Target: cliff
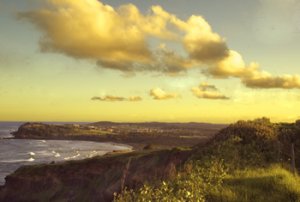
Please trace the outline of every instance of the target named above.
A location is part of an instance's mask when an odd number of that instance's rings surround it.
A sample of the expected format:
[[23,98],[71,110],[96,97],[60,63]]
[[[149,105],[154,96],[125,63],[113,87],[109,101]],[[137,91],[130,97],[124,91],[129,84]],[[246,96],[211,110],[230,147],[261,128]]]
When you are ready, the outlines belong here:
[[126,186],[130,188],[138,187],[148,181],[159,180],[169,178],[176,172],[176,168],[180,167],[190,155],[190,151],[181,151],[177,149],[172,150],[135,152],[126,154],[111,155],[78,161],[74,161],[56,164],[52,164],[22,167],[12,174],[6,177],[6,184],[0,190],[0,201],[14,202],[15,201],[107,201],[113,200],[113,193],[120,191],[122,186]]

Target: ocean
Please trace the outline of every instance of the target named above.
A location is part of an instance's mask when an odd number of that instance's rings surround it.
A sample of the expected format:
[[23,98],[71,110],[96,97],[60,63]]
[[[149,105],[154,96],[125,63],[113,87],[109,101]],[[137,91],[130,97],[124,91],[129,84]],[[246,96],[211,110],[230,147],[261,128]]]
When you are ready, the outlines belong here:
[[0,122],[0,185],[3,185],[5,182],[5,176],[6,176],[14,172],[15,170],[24,165],[31,165],[45,163],[50,163],[53,161],[58,162],[62,161],[75,160],[94,157],[94,156],[103,155],[114,150],[133,149],[129,146],[123,145],[119,145],[112,143],[104,143],[84,141],[60,140],[35,140],[13,139],[7,139],[13,137],[10,133],[17,130],[22,123],[18,122]]

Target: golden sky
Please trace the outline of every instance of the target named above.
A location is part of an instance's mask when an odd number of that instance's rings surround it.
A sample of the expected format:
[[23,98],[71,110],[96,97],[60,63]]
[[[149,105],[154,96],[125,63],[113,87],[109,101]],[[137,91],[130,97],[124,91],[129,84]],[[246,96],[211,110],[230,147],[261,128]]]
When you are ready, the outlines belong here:
[[300,101],[299,49],[300,39],[300,3],[296,0],[273,0],[237,1],[233,0],[214,2],[192,0],[188,1],[147,1],[49,0],[39,1],[35,0],[17,1],[2,0],[0,4],[0,48],[0,120],[7,121],[98,121],[102,120],[119,121],[189,121],[227,123],[242,119],[250,119],[265,116],[269,117],[274,121],[292,121],[300,117],[297,107]]

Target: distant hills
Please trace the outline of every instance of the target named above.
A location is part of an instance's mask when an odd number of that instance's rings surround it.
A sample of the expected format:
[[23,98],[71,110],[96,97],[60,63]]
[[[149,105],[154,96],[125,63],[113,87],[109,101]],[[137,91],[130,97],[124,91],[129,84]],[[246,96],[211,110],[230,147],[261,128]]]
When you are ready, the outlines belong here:
[[210,123],[192,122],[183,123],[179,122],[117,122],[103,121],[99,121],[101,122],[97,122],[89,124],[89,125],[100,126],[112,127],[113,126],[127,126],[146,127],[152,128],[171,129],[221,129],[229,125],[227,124],[214,124]]

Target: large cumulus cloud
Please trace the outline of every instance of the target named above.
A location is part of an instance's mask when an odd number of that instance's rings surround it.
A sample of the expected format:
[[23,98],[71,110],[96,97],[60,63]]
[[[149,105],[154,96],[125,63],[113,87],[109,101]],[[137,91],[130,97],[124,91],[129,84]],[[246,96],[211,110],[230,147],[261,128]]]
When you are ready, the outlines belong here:
[[[26,12],[19,13],[19,18],[29,20],[43,32],[40,42],[41,50],[47,52],[58,52],[75,58],[95,61],[100,67],[113,69],[125,72],[159,72],[171,75],[176,75],[187,71],[192,68],[200,68],[206,75],[218,78],[227,78],[234,77],[240,79],[245,86],[252,88],[281,88],[285,89],[300,88],[300,76],[294,75],[275,76],[262,70],[257,63],[253,62],[246,64],[240,53],[229,48],[224,38],[215,32],[207,21],[201,16],[192,16],[185,20],[180,19],[175,15],[168,12],[159,6],[152,6],[149,13],[143,14],[133,3],[114,8],[97,0],[48,0],[43,8]],[[175,51],[164,45],[153,47],[151,41],[155,40],[162,44],[172,43],[182,46],[182,51]]]

